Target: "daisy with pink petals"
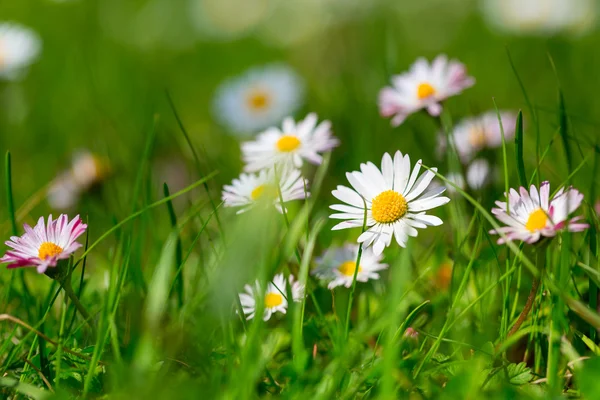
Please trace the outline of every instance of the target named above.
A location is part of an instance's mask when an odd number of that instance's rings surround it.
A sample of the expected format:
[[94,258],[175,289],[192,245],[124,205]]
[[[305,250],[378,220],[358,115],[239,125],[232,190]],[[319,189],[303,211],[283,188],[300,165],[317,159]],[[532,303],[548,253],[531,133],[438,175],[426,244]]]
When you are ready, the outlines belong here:
[[531,244],[536,242],[543,237],[554,237],[558,231],[565,229],[571,232],[579,232],[584,230],[590,225],[581,222],[582,216],[569,219],[569,215],[575,211],[581,204],[583,196],[580,192],[572,188],[567,189],[561,188],[551,200],[550,197],[550,183],[546,181],[541,184],[539,192],[535,185],[531,185],[529,193],[523,186],[519,192],[511,188],[508,198],[508,210],[506,202],[496,201],[498,208],[493,208],[492,212],[496,218],[507,225],[496,230],[489,231],[493,234],[502,234],[506,236],[498,239],[498,243],[503,245],[506,241],[519,240]]
[[392,85],[381,89],[379,96],[379,104],[380,114],[384,117],[392,117],[391,122],[393,126],[398,126],[411,114],[426,108],[430,115],[437,116],[443,111],[440,102],[459,93],[475,84],[475,79],[467,75],[466,67],[461,63],[455,60],[450,60],[444,55],[438,55],[431,64],[425,58],[418,58],[409,71],[392,77]]
[[27,267],[36,267],[39,273],[44,273],[48,267],[56,267],[58,260],[67,259],[78,249],[83,246],[75,240],[85,232],[87,225],[83,223],[78,215],[70,222],[66,214],[61,214],[55,221],[50,214],[46,225],[43,217],[40,217],[36,226],[32,228],[24,223],[25,234],[20,237],[14,236],[4,244],[12,248],[0,259],[0,263],[9,263],[8,268]]

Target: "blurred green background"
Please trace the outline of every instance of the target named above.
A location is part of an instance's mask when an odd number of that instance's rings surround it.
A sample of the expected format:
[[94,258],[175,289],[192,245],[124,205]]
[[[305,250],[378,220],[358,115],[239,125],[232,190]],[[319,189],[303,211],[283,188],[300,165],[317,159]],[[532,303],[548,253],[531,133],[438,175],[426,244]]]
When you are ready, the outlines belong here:
[[[596,74],[600,33],[594,29],[575,34],[561,32],[553,36],[504,34],[492,28],[481,15],[481,1],[344,1],[340,0],[268,1],[153,0],[149,1],[87,0],[63,2],[22,0],[0,2],[1,20],[20,22],[38,32],[44,44],[41,55],[21,81],[0,83],[0,150],[12,152],[17,206],[69,165],[72,152],[85,147],[107,158],[114,170],[110,195],[118,202],[120,189],[128,186],[137,172],[137,162],[153,119],[157,116],[158,142],[153,159],[167,161],[189,155],[164,94],[169,91],[195,145],[206,149],[207,164],[220,171],[218,184],[229,182],[241,169],[238,140],[215,122],[211,114],[214,91],[221,81],[253,66],[282,61],[295,68],[307,83],[306,101],[297,115],[298,119],[311,110],[332,121],[334,131],[343,145],[333,153],[333,166],[327,188],[344,181],[343,172],[357,167],[359,162],[379,159],[384,151],[402,150],[433,164],[437,125],[431,118],[421,115],[410,117],[406,124],[394,129],[378,115],[376,100],[379,89],[389,82],[390,75],[404,71],[419,55],[431,59],[441,52],[464,62],[477,85],[447,103],[455,121],[461,117],[493,109],[492,97],[501,109],[517,110],[525,107],[524,98],[506,55],[509,50],[533,104],[539,112],[541,132],[546,142],[555,130],[557,87],[562,87],[573,126],[572,133],[595,142],[598,123],[600,79]],[[549,174],[562,175],[560,163],[547,166]],[[526,149],[532,145],[532,129],[527,129]],[[557,79],[548,57],[555,60]],[[525,120],[531,128],[529,113],[525,109]],[[81,213],[89,212],[84,203]]]

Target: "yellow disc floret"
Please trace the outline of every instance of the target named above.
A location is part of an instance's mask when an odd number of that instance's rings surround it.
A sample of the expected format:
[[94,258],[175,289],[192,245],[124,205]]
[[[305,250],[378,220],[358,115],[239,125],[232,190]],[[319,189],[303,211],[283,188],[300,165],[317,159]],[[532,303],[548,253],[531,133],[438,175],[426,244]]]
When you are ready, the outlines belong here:
[[266,91],[258,89],[251,90],[246,99],[248,107],[253,111],[258,112],[265,110],[271,104],[271,100],[270,96]]
[[408,204],[405,198],[400,194],[393,190],[388,190],[379,194],[372,200],[371,209],[373,219],[380,223],[392,223],[403,217],[408,212]]
[[261,184],[253,189],[250,195],[251,200],[255,201],[261,199],[276,199],[278,196],[278,191],[276,186],[271,184]]
[[470,129],[469,134],[469,143],[474,147],[478,149],[482,148],[486,145],[487,141],[487,138],[484,129],[481,127],[474,127]]
[[53,243],[49,242],[45,242],[40,245],[38,252],[38,257],[43,260],[59,255],[63,250],[61,247]]
[[[347,276],[351,276],[353,277],[355,272],[356,266],[356,262],[354,261],[347,261],[339,265],[338,269],[342,274]],[[358,269],[358,273],[362,271],[362,269],[359,265]]]
[[426,83],[420,83],[417,89],[417,95],[420,100],[422,100],[428,98],[432,96],[437,92],[435,90],[430,84]]
[[283,302],[283,297],[281,294],[275,293],[267,293],[265,297],[265,307],[268,308],[272,308],[281,305]]
[[301,141],[296,136],[290,135],[284,135],[277,141],[276,145],[277,149],[281,152],[291,152],[298,148],[301,144]]
[[530,215],[525,225],[526,229],[532,233],[542,229],[546,226],[548,219],[546,212],[540,208],[539,208],[530,214]]

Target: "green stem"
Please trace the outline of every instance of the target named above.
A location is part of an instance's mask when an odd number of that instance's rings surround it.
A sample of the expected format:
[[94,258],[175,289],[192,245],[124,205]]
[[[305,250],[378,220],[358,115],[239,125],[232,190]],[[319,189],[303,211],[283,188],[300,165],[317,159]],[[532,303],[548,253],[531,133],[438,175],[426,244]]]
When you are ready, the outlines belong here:
[[[347,340],[349,335],[351,310],[354,298],[356,287],[358,271],[359,271],[363,248],[362,244],[359,244],[359,247],[353,275],[353,280],[348,302],[346,314],[344,339]],[[362,232],[364,232],[366,228],[367,216],[367,208],[366,201],[363,197],[364,209],[364,214],[363,221]]]
[[70,275],[61,282],[62,288],[67,296],[68,296],[84,319],[88,324],[93,331],[95,331],[95,327],[91,324],[91,318],[89,314],[81,303],[79,299],[73,290],[70,280]]
[[531,290],[529,294],[525,305],[517,320],[508,333],[506,338],[509,338],[518,331],[521,326],[526,319],[533,306],[536,297],[537,291],[540,285],[541,280],[539,276],[538,278],[534,278]]
[[349,335],[350,323],[351,312],[356,286],[357,280],[357,276],[362,255],[363,248],[361,244],[359,244],[359,248],[355,265],[353,281],[348,301],[345,324],[345,333],[344,338],[346,341]]

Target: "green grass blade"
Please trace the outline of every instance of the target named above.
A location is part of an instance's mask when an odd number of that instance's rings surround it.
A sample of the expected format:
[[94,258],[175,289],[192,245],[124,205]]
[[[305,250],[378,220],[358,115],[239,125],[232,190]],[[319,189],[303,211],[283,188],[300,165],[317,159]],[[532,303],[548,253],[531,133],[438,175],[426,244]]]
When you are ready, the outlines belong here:
[[11,157],[11,153],[7,150],[5,157],[5,171],[6,175],[5,180],[6,187],[7,205],[8,213],[11,224],[11,228],[12,234],[16,236],[18,233],[14,204],[14,200],[12,188],[12,178]]
[[[182,267],[177,275],[175,283],[175,289],[177,293],[178,304],[181,309],[184,303],[184,272]],[[171,199],[166,203],[169,214],[172,229],[177,229],[177,218]],[[176,264],[178,267],[182,266],[182,246],[181,239],[179,235],[177,235],[177,239],[175,256]],[[169,198],[170,194],[168,186],[166,182],[163,185],[163,193],[165,198]]]
[[523,139],[524,131],[522,111],[519,110],[517,117],[515,132],[516,159],[516,162],[520,185],[524,187],[528,186],[525,169],[523,154]]

